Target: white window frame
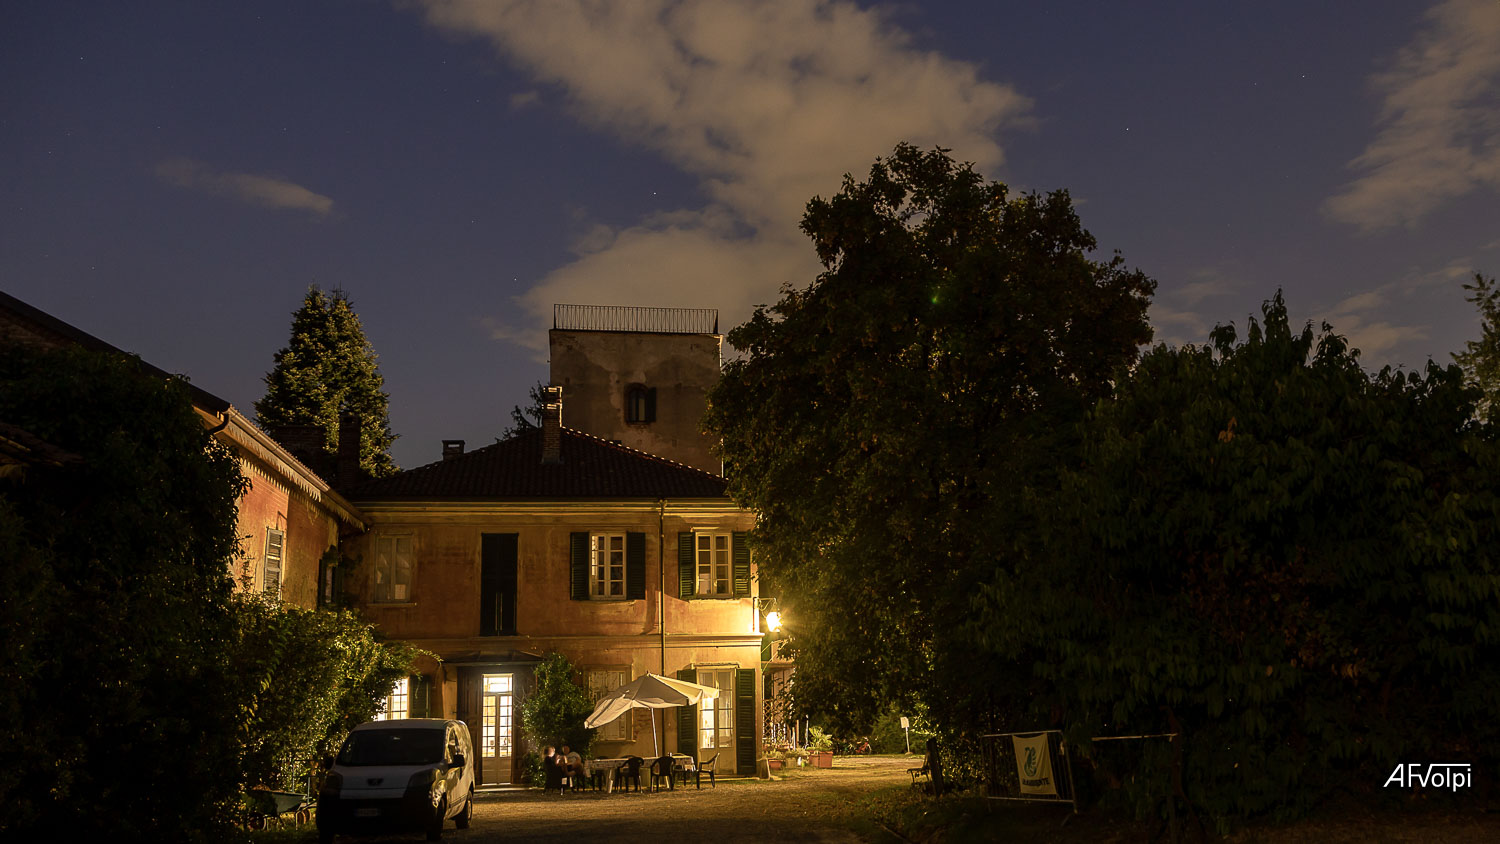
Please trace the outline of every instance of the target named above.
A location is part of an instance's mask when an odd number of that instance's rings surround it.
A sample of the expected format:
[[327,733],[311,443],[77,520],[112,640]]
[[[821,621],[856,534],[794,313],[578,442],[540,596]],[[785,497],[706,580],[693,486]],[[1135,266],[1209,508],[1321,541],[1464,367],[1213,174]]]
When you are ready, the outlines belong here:
[[[587,685],[592,701],[597,705],[600,698],[631,681],[631,669],[627,666],[601,666],[587,669],[586,676]],[[632,714],[628,713],[600,727],[596,736],[596,741],[618,741],[627,742],[631,740]]]
[[589,556],[589,600],[610,601],[627,599],[626,580],[627,533],[591,532]]
[[[698,707],[697,748],[703,758],[714,753],[733,752],[735,745],[735,685],[738,666],[728,665],[714,665],[695,667],[695,682],[720,689],[718,698],[703,700]],[[727,686],[718,685],[727,681]]]
[[374,720],[379,721],[408,719],[410,711],[410,677],[401,677],[393,686],[385,700],[383,710],[375,715]]
[[[733,597],[733,532],[714,530],[694,530],[694,551],[695,597]],[[721,539],[723,547],[718,547]]]
[[[379,534],[375,539],[375,562],[372,586],[372,603],[411,603],[415,569],[415,537],[409,533]],[[406,552],[404,562],[400,557],[403,546]]]
[[285,530],[267,527],[263,557],[263,589],[267,593],[280,598],[285,562]]

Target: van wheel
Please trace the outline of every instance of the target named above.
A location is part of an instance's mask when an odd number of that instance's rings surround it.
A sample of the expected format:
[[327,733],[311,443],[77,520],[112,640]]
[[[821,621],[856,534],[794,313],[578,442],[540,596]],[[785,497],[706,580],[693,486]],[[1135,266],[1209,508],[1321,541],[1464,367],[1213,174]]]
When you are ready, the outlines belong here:
[[474,794],[471,786],[468,793],[463,809],[455,819],[456,826],[460,829],[468,829],[473,816],[473,807],[472,803]]
[[435,815],[428,827],[426,837],[428,841],[437,841],[441,839],[447,809],[446,796],[437,808]]

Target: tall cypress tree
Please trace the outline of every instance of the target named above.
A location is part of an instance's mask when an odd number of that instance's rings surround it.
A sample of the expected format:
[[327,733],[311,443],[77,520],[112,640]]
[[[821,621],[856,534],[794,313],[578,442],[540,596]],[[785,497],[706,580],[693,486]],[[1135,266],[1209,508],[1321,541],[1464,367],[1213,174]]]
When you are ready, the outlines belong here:
[[310,288],[293,320],[289,344],[275,354],[275,368],[265,376],[266,395],[254,404],[259,421],[263,426],[316,425],[324,430],[324,449],[333,454],[337,449],[341,414],[351,414],[360,421],[360,469],[379,478],[399,471],[387,450],[397,437],[389,429],[388,402],[374,349],[365,337],[362,326],[345,291],[335,289],[330,297],[315,285]]

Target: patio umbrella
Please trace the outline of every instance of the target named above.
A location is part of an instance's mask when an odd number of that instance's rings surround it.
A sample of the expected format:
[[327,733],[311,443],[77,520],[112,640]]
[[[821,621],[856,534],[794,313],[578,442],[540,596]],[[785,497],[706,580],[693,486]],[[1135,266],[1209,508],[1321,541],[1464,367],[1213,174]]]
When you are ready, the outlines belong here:
[[[594,728],[613,721],[630,710],[639,708],[658,709],[696,705],[704,699],[716,699],[721,691],[715,688],[649,673],[608,693],[599,700],[593,712],[585,721],[585,727]],[[659,744],[656,732],[656,720],[652,716],[653,746],[659,756]]]

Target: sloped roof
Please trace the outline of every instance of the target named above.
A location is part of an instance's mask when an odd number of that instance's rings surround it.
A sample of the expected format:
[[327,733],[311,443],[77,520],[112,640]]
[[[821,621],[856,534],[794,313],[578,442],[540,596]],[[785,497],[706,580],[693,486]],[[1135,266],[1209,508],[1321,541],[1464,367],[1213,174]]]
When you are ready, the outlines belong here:
[[501,442],[385,478],[368,481],[343,491],[345,497],[353,501],[386,500],[502,499],[507,500],[649,498],[726,498],[726,481],[720,476],[564,427],[561,431],[561,463],[543,464],[541,429],[532,429]]

